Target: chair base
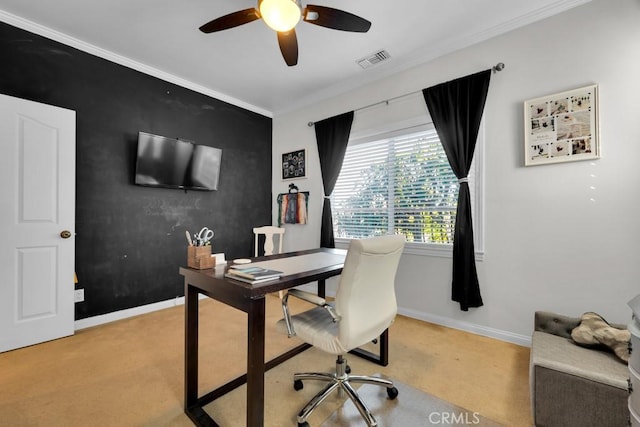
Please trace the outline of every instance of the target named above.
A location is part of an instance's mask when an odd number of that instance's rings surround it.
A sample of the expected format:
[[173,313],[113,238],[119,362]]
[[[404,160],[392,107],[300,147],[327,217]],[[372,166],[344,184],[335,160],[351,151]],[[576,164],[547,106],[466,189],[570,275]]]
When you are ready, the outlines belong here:
[[303,389],[302,380],[316,380],[328,382],[327,386],[317,394],[311,400],[298,414],[297,419],[299,427],[308,426],[307,419],[318,406],[334,391],[338,390],[339,395],[346,393],[367,423],[369,427],[377,426],[377,422],[366,405],[360,398],[350,383],[372,384],[386,387],[389,399],[395,399],[398,394],[398,390],[393,386],[393,382],[389,380],[377,377],[353,375],[347,374],[350,370],[346,364],[346,360],[340,354],[336,361],[336,373],[300,373],[294,374],[294,388],[297,390]]

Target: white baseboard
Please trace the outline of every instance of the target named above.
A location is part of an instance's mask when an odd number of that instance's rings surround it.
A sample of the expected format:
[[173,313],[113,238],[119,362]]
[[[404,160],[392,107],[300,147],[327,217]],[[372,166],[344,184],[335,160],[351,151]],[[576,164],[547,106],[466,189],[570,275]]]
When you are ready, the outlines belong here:
[[[399,314],[412,318],[447,327],[516,344],[529,347],[531,346],[531,337],[512,333],[467,322],[457,320],[409,309],[399,308]],[[74,325],[75,330],[79,330],[112,322],[184,304],[184,297],[177,297],[173,299],[101,315],[83,319],[77,320]],[[199,295],[201,299],[208,298],[203,295]],[[309,291],[313,291],[313,287],[309,287]]]
[[[180,305],[184,305],[185,297],[176,297],[176,298],[168,300],[132,308],[78,320],[74,321],[74,329],[79,330],[104,324],[156,311]],[[206,296],[200,294],[200,299],[207,298]]]
[[412,318],[447,327],[460,330],[478,335],[484,336],[519,345],[529,347],[531,346],[531,336],[522,335],[513,333],[468,322],[461,321],[441,316],[417,311],[415,310],[399,308],[399,314]]
[[[451,328],[460,330],[478,335],[485,336],[506,342],[528,347],[531,347],[531,336],[516,334],[506,331],[488,327],[468,322],[461,321],[437,315],[427,313],[415,310],[398,307],[398,313],[404,316]],[[316,291],[315,285],[304,285],[299,288],[312,292]],[[335,297],[335,290],[327,289],[327,297]]]

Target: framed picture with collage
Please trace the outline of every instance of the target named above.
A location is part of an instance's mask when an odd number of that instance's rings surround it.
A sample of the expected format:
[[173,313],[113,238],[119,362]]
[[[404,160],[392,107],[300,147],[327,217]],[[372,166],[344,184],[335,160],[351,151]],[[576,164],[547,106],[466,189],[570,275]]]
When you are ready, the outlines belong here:
[[598,121],[598,85],[591,85],[585,87],[525,101],[524,106],[524,119],[525,129],[524,142],[525,166],[595,159],[600,157],[600,147]]
[[306,178],[306,149],[301,149],[295,151],[282,154],[282,180]]

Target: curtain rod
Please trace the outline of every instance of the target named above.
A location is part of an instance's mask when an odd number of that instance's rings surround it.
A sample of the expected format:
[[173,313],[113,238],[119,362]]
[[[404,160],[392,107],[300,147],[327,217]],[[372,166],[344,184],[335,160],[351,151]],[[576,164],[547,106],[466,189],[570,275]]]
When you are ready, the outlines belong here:
[[[366,109],[380,104],[384,104],[388,105],[390,102],[422,92],[422,90],[419,90],[387,99],[385,100],[376,102],[356,109],[353,111],[358,111]],[[492,67],[492,72],[494,73],[502,71],[505,67],[505,63],[500,62],[496,64],[496,65]],[[307,125],[310,127],[313,127],[315,123],[313,121],[309,121]]]

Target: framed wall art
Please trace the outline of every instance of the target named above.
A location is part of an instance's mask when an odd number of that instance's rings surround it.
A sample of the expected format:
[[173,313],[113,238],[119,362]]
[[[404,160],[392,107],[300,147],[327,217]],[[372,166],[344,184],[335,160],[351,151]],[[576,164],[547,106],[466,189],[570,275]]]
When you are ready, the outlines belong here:
[[598,123],[598,85],[592,85],[524,102],[524,121],[525,129],[524,142],[525,166],[563,162],[595,159],[600,157],[600,147]]
[[303,149],[298,150],[282,154],[282,180],[306,178],[306,150]]

